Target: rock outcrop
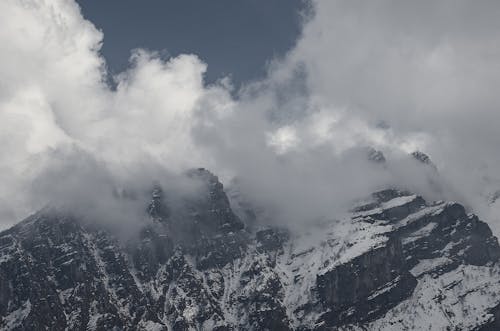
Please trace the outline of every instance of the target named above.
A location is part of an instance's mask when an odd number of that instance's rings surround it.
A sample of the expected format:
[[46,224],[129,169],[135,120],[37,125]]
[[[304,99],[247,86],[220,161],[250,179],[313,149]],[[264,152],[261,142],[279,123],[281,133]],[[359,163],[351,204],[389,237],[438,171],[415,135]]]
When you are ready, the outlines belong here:
[[117,237],[108,229],[82,222],[72,216],[47,208],[0,234],[0,328],[8,330],[371,330],[493,330],[499,325],[500,288],[499,245],[487,225],[458,204],[441,202],[427,203],[422,197],[394,189],[374,193],[369,200],[353,209],[351,216],[314,225],[302,233],[270,227],[249,230],[232,210],[222,185],[215,176],[202,168],[188,174],[204,181],[206,190],[203,195],[185,202],[181,215],[174,212],[160,187],[154,187],[151,204],[145,207],[151,219],[135,237],[126,241]]

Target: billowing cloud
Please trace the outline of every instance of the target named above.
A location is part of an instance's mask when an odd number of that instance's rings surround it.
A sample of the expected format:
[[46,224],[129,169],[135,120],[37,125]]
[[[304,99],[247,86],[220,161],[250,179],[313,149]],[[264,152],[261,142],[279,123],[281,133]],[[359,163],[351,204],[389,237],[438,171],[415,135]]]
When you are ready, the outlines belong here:
[[[78,5],[72,1],[5,1],[0,4],[0,40],[3,50],[0,56],[0,139],[2,143],[0,205],[2,222],[12,223],[47,202],[42,200],[60,199],[84,183],[90,197],[92,191],[89,186],[90,174],[95,173],[95,181],[101,181],[104,172],[118,178],[125,178],[143,167],[149,171],[160,164],[169,171],[179,171],[202,163],[202,155],[192,143],[189,131],[205,117],[219,116],[233,102],[224,86],[203,86],[203,75],[207,66],[194,55],[183,55],[165,61],[153,52],[138,50],[133,52],[129,69],[116,77],[116,89],[111,89],[106,83],[106,64],[99,53],[103,35],[93,25],[82,17]],[[93,159],[92,170],[68,172],[74,163],[83,163],[81,170],[89,165],[85,161]],[[51,172],[52,183],[39,179]],[[60,169],[60,177],[56,176],[53,169]],[[45,190],[41,191],[36,186],[42,183]]]
[[[500,80],[499,5],[493,1],[472,2],[447,0],[410,2],[382,0],[370,2],[316,0],[312,2],[314,15],[304,22],[303,32],[296,45],[285,57],[270,64],[267,78],[233,91],[228,78],[207,86],[203,79],[207,64],[193,54],[166,59],[152,51],[133,50],[128,70],[115,77],[115,89],[108,86],[105,61],[99,52],[104,35],[84,18],[73,0],[27,1],[4,0],[0,5],[0,153],[0,221],[4,226],[13,223],[46,203],[56,200],[81,201],[80,207],[100,213],[91,217],[114,218],[123,214],[135,215],[136,206],[116,204],[116,189],[133,187],[143,193],[153,181],[164,181],[179,189],[184,186],[174,180],[175,174],[191,167],[203,166],[209,168],[256,206],[262,207],[274,221],[292,222],[323,217],[336,217],[353,200],[380,188],[397,185],[411,189],[433,198],[443,197],[460,199],[478,209],[485,210],[484,196],[500,187],[496,171],[500,165],[500,157],[496,151],[500,137],[495,131],[500,119],[500,98],[494,89]],[[440,173],[411,159],[407,154],[419,148],[430,154]],[[384,151],[387,161],[384,165],[368,160],[369,148]]]
[[302,66],[307,73],[307,83],[311,96],[319,100],[323,106],[347,109],[347,118],[361,118],[373,130],[382,121],[390,126],[393,134],[387,140],[376,140],[381,145],[395,144],[408,150],[419,148],[430,154],[444,176],[466,196],[466,200],[478,209],[486,194],[498,188],[499,155],[496,151],[500,143],[497,127],[500,120],[500,96],[494,88],[500,83],[500,23],[497,18],[500,13],[500,3],[493,1],[422,1],[414,2],[381,0],[368,3],[361,1],[317,1],[315,3],[315,16],[304,28],[302,37],[290,55],[285,66]]

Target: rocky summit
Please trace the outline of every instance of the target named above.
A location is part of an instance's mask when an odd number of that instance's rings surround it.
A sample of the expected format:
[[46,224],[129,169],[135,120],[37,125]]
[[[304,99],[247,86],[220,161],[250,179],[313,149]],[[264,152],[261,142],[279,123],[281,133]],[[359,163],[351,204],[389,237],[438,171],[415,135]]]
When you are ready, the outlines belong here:
[[189,173],[202,180],[207,189],[202,197],[185,203],[183,213],[173,213],[161,187],[155,187],[147,210],[150,220],[133,239],[123,240],[107,228],[80,221],[75,217],[52,208],[46,208],[0,234],[0,329],[5,330],[399,330],[500,330],[500,248],[488,225],[455,202],[429,202],[417,195],[394,188],[374,193],[342,219],[321,222],[298,234],[283,228],[246,226],[233,210],[218,178],[202,168]]

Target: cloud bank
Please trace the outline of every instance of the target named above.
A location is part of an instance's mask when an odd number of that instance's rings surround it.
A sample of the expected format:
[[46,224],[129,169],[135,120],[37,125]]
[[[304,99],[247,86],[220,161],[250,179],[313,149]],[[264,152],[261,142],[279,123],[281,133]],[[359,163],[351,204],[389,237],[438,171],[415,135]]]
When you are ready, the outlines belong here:
[[[227,186],[232,185],[252,204],[268,211],[270,220],[291,223],[326,217],[337,217],[353,200],[381,188],[398,185],[433,198],[458,198],[482,213],[495,225],[495,209],[487,206],[487,195],[500,188],[500,156],[497,152],[500,96],[495,90],[500,80],[500,24],[497,19],[500,7],[496,1],[471,2],[450,0],[407,2],[380,0],[367,3],[360,1],[312,1],[312,15],[304,20],[303,32],[295,47],[284,57],[270,62],[267,79],[249,83],[236,92],[227,77],[214,84],[206,84],[203,79],[207,64],[196,56],[188,54],[166,59],[153,51],[137,50],[132,52],[129,69],[115,77],[116,88],[109,87],[105,61],[99,52],[104,36],[92,23],[84,19],[77,4],[69,0],[24,1],[6,0],[0,3],[0,177],[0,223],[6,228],[47,203],[57,201],[97,213],[91,217],[123,219],[122,215],[136,215],[138,207],[116,197],[116,190],[146,192],[150,184],[156,181],[179,190],[191,185],[174,180],[186,169],[203,166],[218,174]],[[418,149],[430,154],[440,174],[408,157],[408,153]],[[388,162],[381,164],[368,160],[369,148],[383,151]]]

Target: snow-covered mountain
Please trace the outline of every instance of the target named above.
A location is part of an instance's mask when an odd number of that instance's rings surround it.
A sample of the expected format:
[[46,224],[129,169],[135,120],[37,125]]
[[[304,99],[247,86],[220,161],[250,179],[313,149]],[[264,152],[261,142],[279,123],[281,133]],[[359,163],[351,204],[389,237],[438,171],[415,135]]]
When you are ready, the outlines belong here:
[[0,328],[7,330],[419,330],[500,330],[500,246],[487,225],[459,204],[451,202],[429,202],[409,192],[391,189],[374,193],[345,218],[316,224],[298,235],[288,229],[269,227],[255,229],[246,225],[234,212],[221,184],[215,176],[202,168],[189,174],[201,178],[208,188],[206,196],[186,203],[182,218],[172,213],[160,187],[154,188],[150,205],[145,207],[152,219],[135,238],[124,241],[105,228],[78,220],[72,216],[54,209],[46,208],[0,234]]

